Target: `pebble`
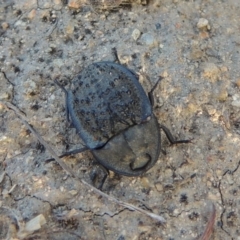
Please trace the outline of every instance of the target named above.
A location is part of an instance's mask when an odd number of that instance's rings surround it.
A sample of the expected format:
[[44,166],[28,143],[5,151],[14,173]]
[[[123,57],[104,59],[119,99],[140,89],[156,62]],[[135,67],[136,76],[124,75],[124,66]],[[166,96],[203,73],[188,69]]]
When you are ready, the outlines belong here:
[[74,190],[70,190],[69,193],[73,196],[77,195],[78,191]]
[[68,7],[74,9],[80,9],[81,5],[81,2],[78,0],[70,0],[68,3]]
[[234,94],[232,97],[233,101],[232,101],[231,105],[236,107],[240,107],[240,95],[238,94]]
[[149,184],[150,184],[148,179],[146,177],[142,177],[141,179],[141,183],[142,187],[147,188],[151,187],[150,186]]
[[229,185],[233,185],[234,183],[233,175],[231,174],[226,174],[226,178]]
[[155,184],[155,186],[158,192],[159,190],[159,192],[163,191],[163,185],[162,184],[158,182],[158,183]]
[[214,63],[209,62],[209,63],[204,64],[203,69],[203,75],[204,77],[209,79],[213,81],[214,81],[218,79],[220,70],[219,69]]
[[140,30],[138,29],[134,29],[132,33],[132,37],[136,42],[138,40],[141,34]]
[[42,225],[46,224],[46,220],[43,214],[39,214],[39,215],[32,219],[26,223],[25,230],[28,232],[32,232],[38,230],[42,227]]
[[214,115],[216,112],[216,108],[214,106],[210,105],[205,105],[207,111],[209,115]]
[[208,20],[204,18],[200,18],[197,24],[198,29],[208,28],[206,29],[210,30],[209,20],[208,22]]
[[62,1],[60,0],[54,0],[54,4],[57,5],[61,5],[62,3]]
[[159,48],[163,49],[162,48],[165,46],[163,44],[159,44]]
[[36,10],[34,9],[32,9],[28,15],[28,19],[31,20],[35,18],[36,14]]
[[150,34],[148,33],[144,33],[143,35],[142,33],[141,39],[140,39],[143,44],[150,46],[154,45],[155,41],[154,37]]
[[156,103],[154,103],[156,107],[160,108],[161,107],[164,105],[164,101],[162,97],[158,94],[156,96]]
[[74,25],[71,23],[69,23],[66,27],[65,33],[67,34],[65,35],[71,36],[74,32]]
[[14,25],[15,27],[20,26],[26,26],[27,24],[21,20],[17,20],[19,21],[16,21]]
[[217,99],[222,102],[226,101],[228,97],[228,93],[227,90],[223,89],[224,90],[221,90],[217,96]]
[[240,77],[236,82],[236,84],[238,87],[239,89],[240,87]]
[[1,25],[3,30],[7,30],[9,28],[9,24],[7,22],[3,22]]
[[157,30],[161,29],[161,24],[160,23],[156,23],[155,26]]
[[10,98],[10,94],[6,92],[1,92],[0,95],[0,100],[6,100]]

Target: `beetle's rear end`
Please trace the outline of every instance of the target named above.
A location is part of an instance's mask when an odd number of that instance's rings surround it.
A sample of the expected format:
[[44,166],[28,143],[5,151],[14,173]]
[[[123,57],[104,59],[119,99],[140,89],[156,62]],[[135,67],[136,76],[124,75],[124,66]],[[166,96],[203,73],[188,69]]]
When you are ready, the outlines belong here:
[[153,114],[150,121],[137,125],[130,127],[126,130],[111,138],[105,146],[99,149],[93,150],[92,152],[96,159],[105,167],[119,174],[129,176],[136,176],[140,175],[151,168],[155,164],[158,159],[160,152],[161,146],[159,126],[156,118]]

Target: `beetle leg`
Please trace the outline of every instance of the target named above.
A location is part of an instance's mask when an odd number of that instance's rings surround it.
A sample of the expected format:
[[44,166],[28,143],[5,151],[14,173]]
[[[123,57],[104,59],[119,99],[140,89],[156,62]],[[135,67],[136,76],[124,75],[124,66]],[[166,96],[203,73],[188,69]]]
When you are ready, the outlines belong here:
[[65,95],[65,106],[67,118],[67,121],[70,122],[70,117],[69,110],[67,102],[68,97],[68,93],[66,89],[65,89],[55,78],[54,83],[58,86],[64,91]]
[[[83,152],[89,149],[89,148],[85,146],[85,147],[77,149],[72,150],[68,152],[66,152],[59,156],[59,158],[62,158],[66,156],[72,155]],[[52,158],[45,160],[45,164],[46,163],[56,160],[53,158]]]
[[92,181],[94,186],[95,186],[99,189],[102,190],[102,188],[106,180],[108,175],[109,175],[109,173],[108,169],[107,169],[97,162],[94,162],[94,166],[95,165],[92,171],[91,172],[90,177]]
[[[113,47],[112,49],[112,53],[115,59],[114,62],[117,62],[119,64],[123,64],[119,61],[121,60],[119,59],[116,47]],[[126,69],[132,74],[138,79],[138,75],[132,70],[130,69]]]
[[154,100],[153,93],[159,83],[159,82],[164,78],[160,77],[159,78],[153,87],[150,91],[149,93],[148,91],[148,95],[151,105],[154,106]]
[[163,125],[160,125],[160,128],[163,130],[171,144],[186,143],[188,143],[192,141],[190,140],[175,140],[171,133],[169,129]]
[[112,53],[115,59],[114,62],[117,62],[118,64],[122,64],[121,63],[119,59],[116,47],[113,47],[112,49]]

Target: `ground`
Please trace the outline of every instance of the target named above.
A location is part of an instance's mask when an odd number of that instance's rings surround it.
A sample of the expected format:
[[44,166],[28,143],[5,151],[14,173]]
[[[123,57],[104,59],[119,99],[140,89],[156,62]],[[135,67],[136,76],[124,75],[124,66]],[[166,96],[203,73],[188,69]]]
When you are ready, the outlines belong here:
[[[0,124],[0,239],[162,239],[166,240],[181,239],[240,239],[239,197],[240,117],[240,74],[239,70],[240,54],[239,20],[240,2],[232,0],[227,1],[201,0],[180,1],[176,0],[134,1],[130,5],[125,1],[109,1],[104,6],[104,2],[89,1],[2,0],[0,4]],[[107,196],[95,191],[91,186],[90,174],[95,164],[90,151],[64,158],[64,162],[69,166],[77,177],[73,178],[54,161],[44,161],[52,156],[14,111],[7,107],[5,103],[10,102],[24,114],[28,122],[59,155],[68,150],[80,147],[84,144],[66,120],[64,93],[53,81],[57,78],[68,88],[72,79],[85,67],[93,62],[106,60],[114,61],[112,50],[115,46],[121,63],[138,73],[140,81],[148,92],[160,77],[163,78],[154,93],[155,102],[154,111],[159,123],[166,125],[177,139],[193,139],[189,144],[170,145],[162,132],[162,147],[163,151],[154,167],[140,177],[129,177],[119,176],[111,172],[102,190]],[[144,214],[113,201],[108,196],[161,216],[166,220],[164,224]],[[211,238],[202,236],[206,226],[214,221]]]

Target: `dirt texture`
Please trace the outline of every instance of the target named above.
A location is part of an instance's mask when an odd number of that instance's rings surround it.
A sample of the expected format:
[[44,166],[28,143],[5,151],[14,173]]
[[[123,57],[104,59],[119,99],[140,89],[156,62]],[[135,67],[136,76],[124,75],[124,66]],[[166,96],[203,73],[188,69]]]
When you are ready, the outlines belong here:
[[[239,239],[240,213],[239,205],[240,193],[239,161],[240,157],[240,74],[239,70],[240,56],[240,2],[233,0],[226,1],[202,0],[178,1],[180,0],[127,1],[35,0],[0,0],[0,220],[0,239],[114,239],[118,240],[139,239],[177,240],[210,239],[215,240]],[[28,122],[58,154],[84,146],[75,129],[70,127],[66,117],[64,92],[52,82],[57,78],[67,89],[76,75],[91,63],[101,61],[115,61],[112,48],[116,48],[120,62],[137,73],[147,93],[160,77],[163,78],[154,93],[154,112],[159,122],[169,128],[176,139],[192,139],[192,143],[186,144],[170,145],[166,137],[162,134],[162,152],[155,166],[140,177],[130,177],[120,176],[111,172],[104,185],[102,191],[108,195],[162,217],[166,220],[165,224],[145,214],[119,204],[100,194],[84,183],[81,179],[92,185],[91,176],[93,169],[97,167],[94,159],[89,151],[63,158],[65,164],[74,172],[75,178],[71,177],[56,161],[45,161],[53,156],[26,126],[13,110],[6,107],[5,103],[10,102],[22,111]]]

